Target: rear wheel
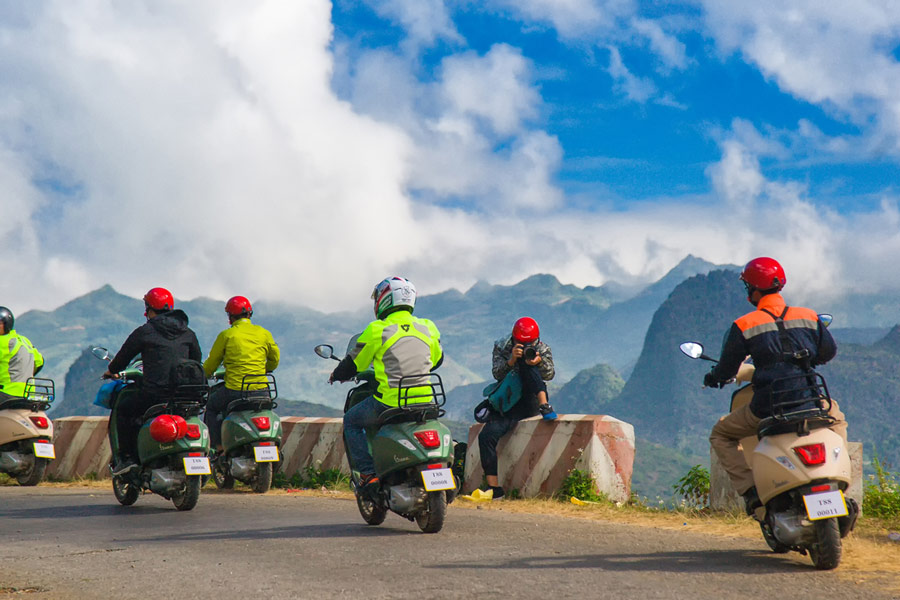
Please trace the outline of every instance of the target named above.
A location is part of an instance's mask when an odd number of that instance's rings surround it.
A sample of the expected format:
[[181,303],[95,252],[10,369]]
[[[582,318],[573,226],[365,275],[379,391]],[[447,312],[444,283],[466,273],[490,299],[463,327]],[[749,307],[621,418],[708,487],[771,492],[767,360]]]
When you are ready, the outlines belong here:
[[809,553],[813,563],[817,569],[828,570],[836,568],[840,562],[842,551],[842,547],[839,526],[837,518],[830,518],[814,521],[816,542],[809,547]]
[[270,489],[273,476],[273,466],[271,462],[256,463],[257,474],[251,481],[251,487],[254,492],[259,493],[265,493]]
[[356,495],[358,507],[360,513],[364,521],[369,525],[379,525],[384,522],[387,511],[385,507],[378,504],[374,501],[363,496],[361,491],[357,490]]
[[193,509],[196,505],[199,499],[201,484],[201,476],[197,475],[188,475],[183,491],[173,495],[172,500],[175,507],[180,511],[187,511]]
[[49,462],[47,458],[34,457],[33,463],[30,469],[24,473],[17,475],[16,478],[18,482],[21,486],[34,486],[41,482],[44,476],[45,471]]
[[114,494],[118,502],[125,506],[133,505],[137,500],[141,492],[141,489],[134,485],[127,482],[122,476],[114,476],[112,482]]
[[227,469],[224,460],[216,460],[212,467],[214,483],[220,489],[233,489],[235,482],[234,478]]
[[421,530],[426,533],[434,533],[438,532],[442,529],[445,517],[447,505],[446,496],[444,491],[437,491],[435,492],[428,492],[425,505],[425,510],[416,515],[416,521]]

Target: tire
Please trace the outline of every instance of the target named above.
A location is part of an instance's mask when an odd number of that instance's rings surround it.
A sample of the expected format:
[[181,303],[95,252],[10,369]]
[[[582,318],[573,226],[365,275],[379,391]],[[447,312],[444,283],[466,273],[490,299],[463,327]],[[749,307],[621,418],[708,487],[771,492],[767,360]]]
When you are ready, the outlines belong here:
[[214,482],[218,489],[233,489],[235,482],[234,477],[222,468],[217,460],[212,469],[212,475]]
[[49,462],[47,458],[34,457],[34,461],[30,470],[24,473],[17,475],[16,479],[21,486],[35,486],[43,480],[44,474]]
[[188,511],[193,509],[196,505],[199,499],[201,486],[201,475],[188,475],[186,481],[184,490],[172,496],[172,500],[175,507],[180,511]]
[[760,527],[764,538],[767,544],[774,553],[779,554],[789,553],[790,547],[779,542],[774,536],[768,524],[760,522]]
[[273,475],[273,464],[270,462],[266,462],[262,463],[256,463],[257,473],[251,482],[251,488],[253,492],[262,494],[267,492],[271,486]]
[[428,492],[425,505],[425,510],[416,515],[416,521],[421,530],[425,533],[437,533],[442,529],[446,513],[447,505],[445,492],[441,491],[435,492]]
[[840,563],[842,551],[842,547],[839,526],[837,518],[820,519],[814,522],[816,541],[809,549],[810,557],[815,567],[820,570],[828,570],[836,568]]
[[122,476],[114,476],[112,482],[114,494],[118,502],[125,506],[130,506],[136,502],[141,493],[141,489],[134,485],[127,482]]
[[387,509],[383,506],[376,504],[376,502],[368,498],[364,498],[358,490],[356,496],[359,511],[364,521],[369,525],[376,526],[383,523],[387,513]]

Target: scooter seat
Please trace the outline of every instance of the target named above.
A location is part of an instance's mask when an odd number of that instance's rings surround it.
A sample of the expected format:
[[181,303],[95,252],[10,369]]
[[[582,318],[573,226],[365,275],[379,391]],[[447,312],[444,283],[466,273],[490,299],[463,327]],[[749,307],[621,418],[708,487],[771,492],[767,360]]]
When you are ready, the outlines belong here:
[[146,410],[142,418],[142,421],[145,422],[155,417],[169,412],[168,404],[164,403],[160,403],[162,404],[157,404],[150,407]]
[[835,419],[819,410],[812,410],[782,418],[770,417],[762,420],[759,425],[757,431],[759,438],[787,433],[796,433],[800,435],[807,435],[811,430],[830,427],[835,423]]
[[429,404],[421,408],[408,407],[404,408],[390,408],[381,413],[378,422],[379,427],[387,424],[411,422],[423,422],[427,420],[432,420],[440,418],[445,414],[444,410]]
[[263,391],[263,396],[256,398],[252,397],[246,398],[239,398],[228,403],[225,412],[226,415],[237,411],[251,410],[255,411],[270,410],[274,410],[278,405],[268,397],[268,392]]

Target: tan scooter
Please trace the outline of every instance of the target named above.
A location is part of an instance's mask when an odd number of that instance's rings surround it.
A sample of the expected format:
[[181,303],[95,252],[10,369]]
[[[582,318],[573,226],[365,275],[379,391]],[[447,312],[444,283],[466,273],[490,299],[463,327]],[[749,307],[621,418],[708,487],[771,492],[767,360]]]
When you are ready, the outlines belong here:
[[44,411],[49,409],[55,394],[54,383],[51,379],[31,378],[26,382],[25,397],[12,397],[0,394],[0,472],[14,476],[19,484],[25,486],[35,486],[42,480],[49,461],[55,458],[55,451],[52,443],[53,433],[53,424]]
[[[851,469],[849,453],[843,438],[828,428],[835,421],[827,415],[831,400],[823,378],[818,374],[801,377],[816,398],[780,402],[777,394],[773,395],[776,415],[763,420],[759,425],[758,434],[741,440],[743,453],[753,473],[754,483],[763,506],[757,508],[753,516],[758,521],[767,544],[775,553],[785,553],[792,550],[808,555],[817,569],[833,569],[839,565],[842,549],[841,539],[853,530],[859,511],[857,503],[843,495],[851,482]],[[732,394],[731,412],[749,403],[753,395],[753,387],[749,383]],[[681,344],[682,351],[692,358],[712,359],[703,354],[703,346],[695,342]],[[754,366],[744,363],[735,378],[736,382],[751,382]]]

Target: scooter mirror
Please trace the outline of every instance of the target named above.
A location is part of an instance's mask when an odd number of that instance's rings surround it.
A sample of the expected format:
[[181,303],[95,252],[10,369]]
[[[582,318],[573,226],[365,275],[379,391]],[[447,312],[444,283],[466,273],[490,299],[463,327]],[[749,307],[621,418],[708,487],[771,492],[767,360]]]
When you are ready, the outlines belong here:
[[693,359],[699,359],[703,354],[704,349],[701,343],[694,342],[685,342],[679,345],[680,349],[684,354]]
[[94,347],[90,350],[94,356],[102,360],[110,360],[110,356],[108,350],[102,347]]
[[335,357],[333,355],[334,350],[332,346],[327,344],[323,344],[321,345],[317,345],[314,349],[315,353],[319,356],[326,359]]
[[833,315],[824,313],[818,315],[819,320],[821,321],[826,328],[830,326],[833,321]]

